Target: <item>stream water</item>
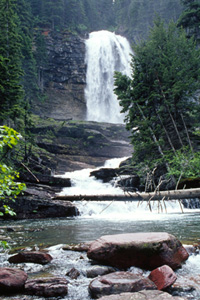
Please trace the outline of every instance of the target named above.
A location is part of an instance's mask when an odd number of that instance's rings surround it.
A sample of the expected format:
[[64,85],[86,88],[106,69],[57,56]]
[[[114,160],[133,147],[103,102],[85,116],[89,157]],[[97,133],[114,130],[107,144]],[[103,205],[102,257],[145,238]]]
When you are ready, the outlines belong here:
[[[103,235],[133,232],[158,232],[163,231],[173,234],[185,244],[198,244],[200,241],[200,211],[197,209],[185,209],[183,214],[177,201],[171,201],[166,203],[167,213],[164,207],[158,211],[157,203],[155,201],[152,213],[146,206],[146,203],[142,203],[139,207],[137,202],[91,202],[83,201],[75,203],[80,211],[80,217],[71,218],[17,221],[11,224],[8,222],[1,222],[0,225],[16,226],[17,231],[9,232],[11,240],[10,244],[12,248],[18,248],[35,249],[46,248],[54,258],[51,264],[44,266],[29,264],[21,264],[17,267],[23,268],[27,271],[30,277],[56,275],[66,277],[66,273],[73,267],[77,268],[81,274],[76,281],[69,279],[69,295],[62,299],[78,300],[82,299],[89,300],[88,287],[90,280],[86,276],[86,271],[91,265],[85,253],[66,251],[62,249],[63,244],[79,243],[93,240]],[[192,255],[179,271],[177,271],[178,279],[173,292],[176,296],[177,293],[189,299],[200,299],[200,255]],[[113,188],[116,193],[122,192],[118,189],[116,191],[113,184],[104,184],[100,181],[88,176],[90,170],[81,170],[84,176],[80,175],[80,171],[71,173],[73,180],[73,186],[62,191],[63,194],[72,194],[75,192],[89,194],[89,188],[91,183],[92,189],[97,189],[106,193],[113,193]],[[0,256],[0,266],[10,266],[6,259],[9,254],[2,253]],[[120,161],[115,159],[107,162],[107,165],[115,167]],[[86,188],[79,190],[81,178],[84,182]],[[40,299],[35,297],[27,296],[24,299]],[[15,297],[4,297],[8,300],[15,299]],[[131,272],[137,272],[137,269],[131,268]],[[70,175],[66,173],[66,178]]]

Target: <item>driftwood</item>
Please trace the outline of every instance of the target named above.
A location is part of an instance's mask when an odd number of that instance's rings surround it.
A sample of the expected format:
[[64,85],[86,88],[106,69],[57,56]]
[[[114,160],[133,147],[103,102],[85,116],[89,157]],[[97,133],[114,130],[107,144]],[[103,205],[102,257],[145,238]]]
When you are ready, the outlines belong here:
[[200,188],[196,188],[194,189],[175,190],[167,191],[160,191],[148,193],[133,193],[117,195],[58,195],[53,198],[54,200],[73,201],[81,201],[85,200],[92,201],[141,201],[162,200],[165,196],[165,201],[168,200],[190,199],[195,198],[200,198]]

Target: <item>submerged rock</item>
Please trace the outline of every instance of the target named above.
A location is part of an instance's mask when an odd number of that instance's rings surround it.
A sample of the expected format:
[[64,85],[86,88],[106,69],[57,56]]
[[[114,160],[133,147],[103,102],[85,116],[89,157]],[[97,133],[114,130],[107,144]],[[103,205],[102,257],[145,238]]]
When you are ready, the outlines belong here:
[[80,276],[80,272],[75,268],[73,268],[68,272],[65,274],[72,279],[76,279]]
[[149,289],[153,290],[156,289],[156,286],[151,280],[140,275],[138,275],[128,272],[114,272],[116,273],[111,273],[107,275],[99,277],[95,279],[90,283],[89,288],[92,297],[97,298],[98,298],[104,295],[118,294],[124,292],[136,292],[145,289],[149,290]]
[[17,292],[23,289],[28,276],[27,275],[24,271],[18,269],[8,268],[0,268],[0,295],[4,294],[5,293],[12,293]]
[[142,290],[142,291],[134,293],[123,293],[116,295],[105,296],[98,299],[101,300],[153,300],[151,299],[158,300],[185,300],[185,298],[179,297],[174,297],[169,294],[168,293],[156,290]]
[[113,178],[117,176],[117,172],[120,170],[117,168],[100,168],[100,169],[92,171],[91,173],[90,171],[90,176],[95,176],[96,179],[100,179],[104,182],[108,182],[112,180]]
[[28,280],[25,285],[25,292],[30,295],[33,295],[47,297],[54,297],[65,296],[68,292],[68,285],[67,287],[68,282],[66,279],[62,278],[58,278],[54,277],[56,278],[39,278],[31,280]]
[[147,233],[132,233],[115,235],[111,235],[103,236],[92,243],[87,253],[88,258],[98,261],[105,264],[124,269],[133,266],[145,269],[152,270],[163,265],[169,265],[172,269],[176,269],[181,267],[181,263],[185,261],[189,256],[186,250],[182,245],[180,241],[174,237],[174,236],[164,232],[151,232]]
[[31,251],[27,252],[21,252],[15,255],[10,257],[8,260],[10,263],[24,263],[22,262],[29,263],[35,263],[44,265],[50,263],[53,258],[47,253],[42,252],[38,251]]
[[85,243],[73,244],[68,244],[62,247],[64,248],[61,249],[65,250],[68,250],[82,252],[87,252],[91,243],[92,242],[83,242]]
[[164,265],[152,271],[149,276],[149,279],[153,281],[159,290],[163,290],[169,287],[176,281],[177,277],[173,270],[168,266],[166,265]]

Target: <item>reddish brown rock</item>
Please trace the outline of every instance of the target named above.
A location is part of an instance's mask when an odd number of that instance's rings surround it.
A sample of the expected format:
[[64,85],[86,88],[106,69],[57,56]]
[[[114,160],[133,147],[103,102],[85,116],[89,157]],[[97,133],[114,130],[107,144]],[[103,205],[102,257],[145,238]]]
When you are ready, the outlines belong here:
[[181,267],[181,263],[185,261],[189,256],[186,250],[182,245],[180,241],[174,237],[174,236],[164,232],[150,232],[148,233],[134,233],[114,235],[103,236],[92,243],[87,253],[88,258],[98,261],[105,264],[124,269],[133,266],[145,269],[152,270],[163,265],[169,265],[172,269],[176,269]]
[[149,279],[153,281],[159,290],[163,290],[170,286],[176,281],[177,277],[173,270],[168,266],[166,265],[164,265],[152,271],[149,276]]
[[68,272],[65,274],[72,279],[76,279],[80,276],[80,272],[75,268],[73,268]]
[[50,261],[51,263],[52,258],[50,255],[44,252],[36,251],[31,251],[29,252],[21,252],[13,256],[12,256],[7,260],[11,263],[35,263],[44,265],[49,263]]
[[27,274],[23,271],[18,269],[6,268],[0,268],[0,294],[14,292],[22,290],[27,279]]
[[136,292],[144,289],[148,290],[152,290],[157,289],[156,286],[151,280],[140,275],[138,275],[128,272],[115,272],[107,275],[102,276],[95,279],[90,283],[89,288],[90,293],[93,298],[98,298],[105,295],[118,294],[124,292]]
[[132,293],[123,293],[116,295],[105,296],[98,299],[101,300],[153,300],[186,300],[185,298],[179,297],[174,297],[169,294],[168,293],[156,290],[141,290],[143,291]]
[[25,293],[31,295],[41,296],[46,297],[54,297],[65,296],[68,292],[68,285],[67,287],[68,282],[66,279],[62,278],[56,278],[52,277],[54,278],[39,278],[31,280],[28,280],[25,285]]

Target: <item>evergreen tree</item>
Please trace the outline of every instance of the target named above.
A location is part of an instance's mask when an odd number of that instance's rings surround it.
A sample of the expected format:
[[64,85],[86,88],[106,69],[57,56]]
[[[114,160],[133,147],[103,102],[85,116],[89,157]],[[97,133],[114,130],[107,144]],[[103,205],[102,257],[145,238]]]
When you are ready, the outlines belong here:
[[175,24],[171,22],[167,30],[162,22],[158,20],[151,31],[149,38],[144,42],[139,45],[134,47],[134,55],[132,58],[133,77],[131,78],[116,72],[115,79],[115,91],[122,107],[122,112],[126,113],[126,117],[125,121],[128,129],[132,132],[132,143],[134,146],[134,157],[139,161],[143,160],[150,164],[162,157],[165,159],[165,152],[169,151],[176,154],[177,149],[182,149],[186,144],[192,146],[190,142],[189,133],[194,130],[196,117],[195,113],[199,106],[198,99],[196,93],[200,86],[199,77],[200,63],[199,56],[200,54],[192,40],[188,40],[183,30],[178,30]]
[[84,4],[82,0],[65,0],[64,10],[64,14],[65,26],[69,29],[73,31],[80,30],[81,32],[81,29],[85,30],[86,28],[87,20],[84,7]]
[[16,6],[14,0],[2,0],[0,3],[0,60],[1,61],[0,66],[1,70],[0,71],[1,76],[0,80],[0,123],[13,124],[14,121],[15,126],[17,121],[23,114],[23,110],[21,106],[23,98],[23,90],[20,81],[23,74],[21,66],[21,60],[22,56],[21,51],[21,37],[19,33],[19,20],[16,14]]
[[64,24],[64,0],[45,0],[44,11],[46,22],[52,30],[56,29],[58,30],[63,28]]
[[117,24],[120,24],[119,30],[135,42],[139,41],[147,37],[150,29],[153,24],[153,21],[156,15],[160,16],[162,18],[167,22],[171,21],[171,20],[175,21],[179,18],[181,11],[182,7],[179,0],[139,0],[141,1],[135,0],[115,0],[115,6],[117,18]]
[[186,30],[188,37],[194,36],[195,39],[198,43],[199,45],[200,39],[200,0],[182,0],[182,2],[185,7],[185,11],[184,11],[179,19],[178,24],[178,26],[181,26],[186,29]]

